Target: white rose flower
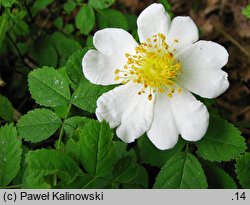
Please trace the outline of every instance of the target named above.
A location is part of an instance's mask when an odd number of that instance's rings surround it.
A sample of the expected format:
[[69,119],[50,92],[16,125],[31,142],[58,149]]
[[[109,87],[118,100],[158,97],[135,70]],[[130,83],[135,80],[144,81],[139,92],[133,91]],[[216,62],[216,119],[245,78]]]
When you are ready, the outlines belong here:
[[82,60],[83,72],[87,79],[94,84],[103,85],[121,84],[121,85],[102,95],[97,101],[96,115],[99,121],[105,120],[112,128],[117,127],[116,132],[117,136],[126,143],[130,143],[144,134],[145,132],[154,145],[161,150],[170,149],[177,143],[179,134],[186,140],[191,141],[200,140],[206,132],[209,124],[209,114],[206,107],[191,94],[191,92],[205,98],[214,98],[223,93],[229,87],[228,74],[220,69],[228,62],[228,54],[225,48],[218,44],[210,41],[198,41],[198,30],[191,17],[176,17],[171,21],[169,16],[161,4],[152,4],[141,13],[137,21],[140,44],[135,41],[131,34],[122,29],[108,28],[96,32],[93,39],[96,50],[89,50]]

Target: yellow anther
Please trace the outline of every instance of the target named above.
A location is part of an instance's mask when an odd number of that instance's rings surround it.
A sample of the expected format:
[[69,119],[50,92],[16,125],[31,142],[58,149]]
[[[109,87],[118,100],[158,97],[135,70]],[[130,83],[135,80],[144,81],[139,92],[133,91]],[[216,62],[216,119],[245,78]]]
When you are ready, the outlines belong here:
[[172,93],[168,93],[168,97],[171,98],[172,98]]
[[[127,62],[123,69],[119,70],[120,69],[115,70],[115,74],[123,73],[121,77],[117,75],[114,80],[124,79],[124,84],[130,81],[137,84],[142,84],[144,87],[137,93],[140,95],[148,92],[147,88],[150,87],[150,92],[148,96],[148,100],[152,100],[152,94],[155,92],[163,93],[168,89],[167,95],[172,98],[172,93],[174,93],[175,79],[182,71],[180,62],[175,58],[173,53],[168,50],[171,45],[169,46],[166,41],[166,37],[163,33],[158,33],[158,34],[146,39],[146,42],[143,42],[135,48],[135,54],[126,53]],[[174,39],[174,43],[178,43],[178,39]]]
[[152,94],[149,94],[148,96],[148,100],[150,100],[151,102],[152,98]]
[[182,89],[180,87],[178,90],[179,95],[182,91]]
[[158,90],[158,92],[163,93],[164,92],[163,88],[160,87]]

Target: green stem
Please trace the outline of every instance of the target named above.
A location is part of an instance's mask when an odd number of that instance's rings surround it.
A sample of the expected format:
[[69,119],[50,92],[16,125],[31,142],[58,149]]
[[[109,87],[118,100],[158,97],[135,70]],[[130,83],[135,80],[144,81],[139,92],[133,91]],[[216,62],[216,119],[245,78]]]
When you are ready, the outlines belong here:
[[81,188],[85,188],[94,181],[94,180],[99,179],[110,182],[111,184],[112,182],[112,189],[116,183],[121,184],[131,185],[133,186],[137,185],[141,186],[139,184],[131,183],[126,183],[115,180],[117,179],[113,180],[115,179],[110,179],[98,176],[93,176],[89,174],[84,173],[87,175],[93,177],[93,178],[86,184]]
[[190,152],[189,151],[189,144],[190,143],[186,142],[186,153]]
[[67,118],[71,109],[72,105],[72,103],[70,102],[67,109],[65,117],[63,119],[62,125],[60,131],[59,138],[56,149],[59,149],[60,148],[60,144],[61,144],[64,131],[64,125]]
[[[67,109],[65,117],[63,119],[62,125],[60,131],[58,142],[56,146],[56,149],[60,149],[60,147],[62,140],[64,132],[64,126],[66,119],[67,119],[71,109],[72,105],[72,103],[70,102]],[[53,185],[56,186],[57,184],[57,174],[54,174],[53,177]]]
[[19,188],[23,185],[21,184],[19,185],[13,185],[4,187],[0,187],[0,189],[8,189]]

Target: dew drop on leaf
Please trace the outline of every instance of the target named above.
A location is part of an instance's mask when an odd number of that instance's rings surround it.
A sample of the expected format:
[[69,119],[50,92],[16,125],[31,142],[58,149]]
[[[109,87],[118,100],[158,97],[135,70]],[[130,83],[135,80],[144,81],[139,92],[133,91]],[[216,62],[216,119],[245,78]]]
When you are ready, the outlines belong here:
[[60,83],[59,80],[56,80],[55,83],[55,85],[58,85]]

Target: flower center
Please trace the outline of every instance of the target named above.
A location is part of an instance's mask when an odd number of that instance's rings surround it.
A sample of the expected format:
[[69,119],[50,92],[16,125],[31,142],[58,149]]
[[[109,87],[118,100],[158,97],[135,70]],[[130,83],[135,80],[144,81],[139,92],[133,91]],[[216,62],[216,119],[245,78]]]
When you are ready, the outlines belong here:
[[[168,97],[172,97],[172,93],[174,93],[176,85],[175,81],[178,75],[181,74],[181,65],[179,60],[175,59],[172,52],[169,50],[174,43],[178,43],[178,40],[176,38],[170,47],[166,42],[166,37],[161,33],[157,34],[159,35],[154,35],[152,39],[148,38],[147,42],[143,42],[135,48],[137,54],[133,55],[126,53],[127,62],[123,69],[124,70],[118,69],[114,71],[116,75],[115,80],[123,79],[122,83],[125,84],[130,81],[144,85],[143,89],[138,92],[139,95],[146,92],[144,91],[149,87],[150,93],[147,99],[152,100],[152,93],[157,92],[161,93],[166,92]],[[181,88],[179,88],[177,93],[181,93]]]

